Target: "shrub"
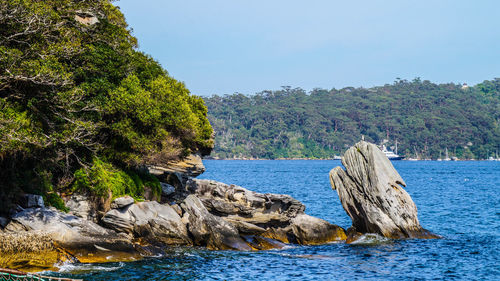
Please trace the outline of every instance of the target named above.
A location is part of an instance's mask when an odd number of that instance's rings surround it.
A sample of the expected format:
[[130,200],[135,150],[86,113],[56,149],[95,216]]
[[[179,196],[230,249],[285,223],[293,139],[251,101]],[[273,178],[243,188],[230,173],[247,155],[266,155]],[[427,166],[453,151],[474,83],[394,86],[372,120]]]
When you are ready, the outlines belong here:
[[111,192],[113,198],[128,195],[137,200],[144,200],[144,189],[148,186],[159,199],[161,195],[161,184],[157,178],[145,172],[136,172],[132,170],[122,170],[112,165],[97,158],[95,158],[91,167],[87,168],[81,168],[75,172],[75,181],[73,185],[73,191],[78,191],[83,192],[88,191],[95,195],[102,197],[106,197]]

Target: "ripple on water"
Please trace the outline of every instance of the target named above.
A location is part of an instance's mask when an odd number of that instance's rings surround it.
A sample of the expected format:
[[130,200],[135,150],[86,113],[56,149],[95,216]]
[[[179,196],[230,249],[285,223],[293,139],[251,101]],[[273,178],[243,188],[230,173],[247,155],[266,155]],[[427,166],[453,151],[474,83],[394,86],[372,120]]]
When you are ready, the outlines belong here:
[[[212,251],[196,248],[175,248],[164,257],[123,264],[81,265],[68,265],[67,270],[52,275],[80,278],[89,280],[310,280],[499,280],[500,213],[498,207],[500,203],[500,162],[486,161],[448,162],[426,161],[401,161],[393,163],[406,182],[408,191],[418,207],[419,219],[423,227],[444,237],[443,239],[423,240],[385,240],[367,236],[365,242],[352,245],[337,243],[315,246],[294,246],[279,250],[256,252]],[[350,226],[351,221],[342,208],[337,195],[329,186],[328,171],[341,163],[333,160],[317,161],[204,161],[208,171],[200,177],[240,185],[259,192],[290,194],[308,206],[306,213],[322,218],[346,228]]]

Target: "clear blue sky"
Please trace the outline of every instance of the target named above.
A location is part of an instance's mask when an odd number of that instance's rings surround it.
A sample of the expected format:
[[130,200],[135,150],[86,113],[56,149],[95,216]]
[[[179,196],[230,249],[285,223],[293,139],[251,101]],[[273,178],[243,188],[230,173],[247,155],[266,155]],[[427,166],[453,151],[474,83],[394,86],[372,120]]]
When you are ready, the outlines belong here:
[[114,3],[120,7],[139,42],[139,49],[151,55],[178,80],[184,81],[192,93],[203,95],[240,93],[251,94],[264,90],[279,89],[283,84],[308,90],[318,87],[330,89],[351,86],[369,87],[393,82],[397,76],[409,80],[418,77],[436,82],[463,82],[473,84],[500,76],[500,0],[474,0],[465,1],[423,0],[416,1],[394,0],[340,1],[250,0],[121,0]]

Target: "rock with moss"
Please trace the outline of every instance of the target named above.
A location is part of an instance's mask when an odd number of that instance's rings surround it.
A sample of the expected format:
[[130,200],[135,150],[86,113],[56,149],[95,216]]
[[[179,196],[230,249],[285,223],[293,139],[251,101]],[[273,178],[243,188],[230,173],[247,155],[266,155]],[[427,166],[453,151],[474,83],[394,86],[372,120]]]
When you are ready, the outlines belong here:
[[59,263],[66,261],[72,261],[71,256],[57,248],[52,238],[48,234],[40,232],[30,232],[26,231],[13,233],[8,232],[4,233],[0,231],[0,268],[19,269],[31,271],[57,270],[56,265]]
[[422,228],[417,217],[417,208],[410,196],[404,189],[406,184],[385,155],[376,145],[362,140],[346,151],[342,159],[345,170],[340,167],[336,167],[330,171],[330,182],[333,189],[337,191],[343,207],[352,220],[354,232],[367,233],[375,233],[391,238],[436,238],[437,236]]
[[76,260],[82,262],[97,262],[119,260],[127,255],[129,261],[134,257],[139,257],[140,255],[127,235],[105,228],[90,221],[71,215],[60,212],[53,208],[29,208],[15,214],[10,222],[5,228],[6,233],[21,235],[25,235],[22,233],[42,233],[48,237],[53,241],[55,247],[61,250],[72,257]]

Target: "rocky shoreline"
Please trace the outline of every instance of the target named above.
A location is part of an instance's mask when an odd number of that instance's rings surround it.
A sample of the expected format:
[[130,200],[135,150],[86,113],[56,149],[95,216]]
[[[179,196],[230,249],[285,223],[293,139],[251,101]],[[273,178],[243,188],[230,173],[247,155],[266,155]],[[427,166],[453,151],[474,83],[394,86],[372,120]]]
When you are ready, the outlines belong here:
[[248,251],[281,248],[289,243],[305,245],[312,245],[345,240],[346,236],[343,229],[324,220],[306,215],[304,204],[287,195],[257,193],[235,185],[230,185],[210,180],[195,179],[204,169],[200,160],[195,157],[189,163],[162,170],[155,168],[152,172],[162,179],[162,196],[156,200],[137,202],[131,197],[122,197],[95,204],[95,199],[87,194],[74,194],[65,200],[70,211],[66,213],[43,205],[43,198],[35,195],[27,195],[24,204],[11,211],[10,218],[0,218],[0,267],[30,271],[57,270],[57,266],[64,262],[94,263],[138,260],[145,257],[163,254],[168,247],[183,246],[200,246],[215,250],[241,250]]
[[345,170],[338,166],[330,171],[330,181],[333,189],[337,191],[343,207],[354,223],[347,231],[338,226],[305,213],[305,205],[288,195],[253,192],[242,187],[209,180],[196,179],[205,169],[199,156],[193,156],[168,168],[148,167],[149,171],[161,180],[162,192],[160,198],[146,190],[144,196],[146,200],[139,202],[128,196],[116,198],[96,198],[86,194],[73,194],[65,199],[68,213],[45,207],[41,196],[26,195],[22,205],[12,209],[9,218],[0,218],[0,267],[32,271],[57,270],[58,265],[65,262],[95,263],[138,260],[146,257],[162,255],[171,247],[186,246],[199,246],[214,250],[231,250],[252,251],[284,248],[287,244],[315,245],[338,241],[354,242],[365,234],[377,234],[391,239],[412,238],[440,238],[420,226],[415,205],[408,193],[402,188],[406,184],[387,158],[375,145],[362,141],[348,150],[342,159]]

